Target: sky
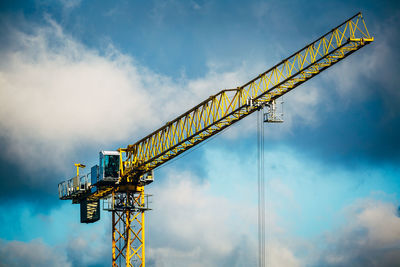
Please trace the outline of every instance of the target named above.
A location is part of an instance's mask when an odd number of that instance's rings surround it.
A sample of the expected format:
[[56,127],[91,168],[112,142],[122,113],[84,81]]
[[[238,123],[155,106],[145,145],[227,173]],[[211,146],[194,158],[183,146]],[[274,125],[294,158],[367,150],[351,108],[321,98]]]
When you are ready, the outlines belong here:
[[[220,90],[240,86],[360,11],[375,41],[284,96],[284,124],[265,124],[266,230],[267,266],[400,266],[400,55],[398,48],[400,37],[400,4],[396,1],[349,0],[343,1],[199,1],[155,0],[149,1],[17,0],[0,2],[0,234],[0,266],[111,266],[111,215],[106,211],[101,211],[101,220],[92,224],[80,224],[79,206],[58,199],[57,184],[74,176],[76,161],[91,166],[97,164],[99,151],[126,147]],[[152,197],[152,210],[146,213],[146,262],[148,266],[257,266],[257,116],[253,114],[175,160],[167,163],[155,170],[155,182],[145,188]]]

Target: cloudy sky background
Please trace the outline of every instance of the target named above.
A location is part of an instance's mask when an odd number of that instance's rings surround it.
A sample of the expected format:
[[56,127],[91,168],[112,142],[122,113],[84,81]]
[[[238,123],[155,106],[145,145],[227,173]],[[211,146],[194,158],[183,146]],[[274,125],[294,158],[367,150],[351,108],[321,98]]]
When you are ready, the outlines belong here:
[[[267,266],[400,266],[400,220],[399,215],[400,163],[400,73],[398,45],[400,38],[400,5],[395,1],[113,1],[1,1],[0,6],[0,170],[0,266],[111,266],[111,215],[103,211],[101,221],[89,225],[79,224],[79,206],[58,199],[56,184],[75,175],[73,163],[81,162],[91,166],[97,163],[99,150],[111,150],[127,146],[219,90],[241,85],[361,10],[374,42],[285,96],[285,123],[277,125],[265,125],[265,157],[267,209]],[[156,181],[146,189],[153,196],[153,211],[147,212],[147,262],[149,266],[256,266],[257,227],[256,116],[250,116],[185,156],[156,170]]]

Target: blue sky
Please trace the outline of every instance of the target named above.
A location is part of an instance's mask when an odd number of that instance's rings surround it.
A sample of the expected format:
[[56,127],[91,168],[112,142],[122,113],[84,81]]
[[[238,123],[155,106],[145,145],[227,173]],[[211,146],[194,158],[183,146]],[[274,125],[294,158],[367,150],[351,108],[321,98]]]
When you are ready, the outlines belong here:
[[[359,11],[363,12],[368,29],[376,41],[284,96],[285,123],[277,125],[265,125],[265,155],[267,214],[267,264],[271,266],[400,266],[400,220],[399,216],[400,108],[399,71],[400,9],[397,1],[116,1],[37,1],[3,1],[0,5],[0,140],[2,151],[0,158],[0,266],[109,266],[111,261],[110,213],[103,212],[101,221],[89,225],[79,224],[79,206],[58,199],[56,184],[75,175],[73,164],[78,161],[90,166],[96,164],[99,151],[125,147],[220,90],[241,85],[339,24]],[[147,214],[147,254],[148,266],[256,266],[257,195],[256,116],[250,116],[184,156],[156,170],[156,181],[146,189],[153,194],[153,210]]]

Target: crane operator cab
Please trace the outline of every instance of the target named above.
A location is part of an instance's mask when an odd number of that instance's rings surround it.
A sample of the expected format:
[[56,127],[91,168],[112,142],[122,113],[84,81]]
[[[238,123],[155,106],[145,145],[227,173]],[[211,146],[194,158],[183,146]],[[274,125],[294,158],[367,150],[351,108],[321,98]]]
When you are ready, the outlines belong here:
[[100,183],[105,182],[116,182],[119,180],[120,154],[118,151],[101,151],[99,154],[99,166],[96,165],[92,167],[91,174],[92,172],[92,184]]

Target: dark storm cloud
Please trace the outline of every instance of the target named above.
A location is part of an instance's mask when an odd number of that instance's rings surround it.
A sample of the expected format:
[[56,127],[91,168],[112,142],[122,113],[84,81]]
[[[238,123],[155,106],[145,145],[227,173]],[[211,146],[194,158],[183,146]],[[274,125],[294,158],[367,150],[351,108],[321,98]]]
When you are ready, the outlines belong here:
[[[19,201],[24,202],[28,202],[36,208],[41,209],[42,212],[52,206],[56,206],[61,203],[58,202],[57,181],[53,177],[63,177],[61,173],[54,172],[49,169],[43,169],[39,171],[30,171],[24,168],[23,164],[17,160],[7,158],[3,155],[0,155],[0,200],[4,203]],[[0,146],[5,147],[4,142],[0,142]]]
[[400,143],[398,138],[400,135],[400,115],[391,116],[385,111],[380,100],[373,100],[360,104],[356,104],[347,110],[342,110],[339,104],[336,112],[320,117],[319,125],[311,130],[303,128],[297,129],[296,134],[289,142],[291,146],[296,147],[305,152],[315,153],[323,158],[327,160],[342,161],[348,161],[354,163],[365,161],[387,161],[393,163],[398,161],[400,157]]
[[321,158],[343,162],[377,161],[381,163],[385,161],[395,163],[399,161],[400,155],[400,54],[397,47],[400,40],[400,26],[399,11],[395,10],[383,19],[370,27],[370,34],[376,38],[373,43],[347,58],[316,78],[322,96],[318,112],[318,122],[312,127],[301,126],[301,122],[297,123],[295,134],[289,140],[290,145],[307,152],[311,152]]

